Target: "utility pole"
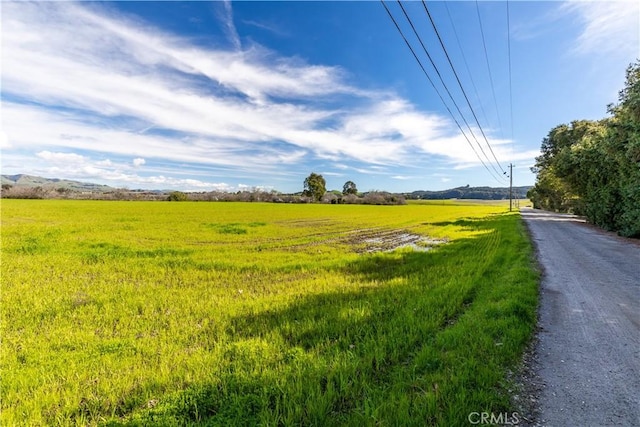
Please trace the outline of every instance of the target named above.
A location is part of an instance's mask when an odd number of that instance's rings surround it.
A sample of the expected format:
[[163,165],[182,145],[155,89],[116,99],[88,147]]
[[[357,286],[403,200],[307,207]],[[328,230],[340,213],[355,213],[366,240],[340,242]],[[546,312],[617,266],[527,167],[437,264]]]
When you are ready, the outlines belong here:
[[509,194],[510,208],[510,212],[512,211],[513,205],[512,195],[513,179],[513,164],[509,163],[511,164],[509,165],[510,171],[509,175],[510,181]]

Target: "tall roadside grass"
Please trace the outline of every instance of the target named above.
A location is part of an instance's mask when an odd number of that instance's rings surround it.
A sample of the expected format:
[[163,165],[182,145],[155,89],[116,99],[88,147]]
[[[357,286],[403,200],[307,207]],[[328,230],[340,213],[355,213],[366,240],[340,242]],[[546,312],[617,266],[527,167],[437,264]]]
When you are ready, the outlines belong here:
[[[516,365],[534,327],[537,298],[537,276],[532,266],[532,251],[518,214],[508,214],[503,206],[412,204],[405,206],[279,205],[269,204],[40,201],[2,201],[1,386],[1,425],[417,425],[467,425],[469,412],[501,412],[510,411],[506,371]],[[447,241],[424,251],[405,248],[382,252],[366,252],[367,244],[392,231]]]

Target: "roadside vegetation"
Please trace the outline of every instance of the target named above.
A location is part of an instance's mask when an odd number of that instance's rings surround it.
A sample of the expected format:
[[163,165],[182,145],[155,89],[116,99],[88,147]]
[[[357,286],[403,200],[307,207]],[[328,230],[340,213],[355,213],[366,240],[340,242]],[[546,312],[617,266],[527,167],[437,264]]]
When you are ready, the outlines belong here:
[[404,206],[320,205],[257,203],[171,203],[44,200],[2,200],[1,387],[0,424],[5,425],[331,425],[465,425],[469,413],[510,411],[508,371],[516,366],[536,324],[537,276],[532,264],[532,250],[518,213],[509,214],[504,205],[413,202]]
[[640,60],[627,68],[625,88],[619,93],[619,103],[608,107],[610,117],[598,121],[580,120],[554,127],[542,143],[542,154],[537,159],[533,171],[538,174],[536,184],[528,195],[535,207],[562,212],[571,212],[585,216],[591,222],[605,229],[616,231],[623,236],[640,237]]

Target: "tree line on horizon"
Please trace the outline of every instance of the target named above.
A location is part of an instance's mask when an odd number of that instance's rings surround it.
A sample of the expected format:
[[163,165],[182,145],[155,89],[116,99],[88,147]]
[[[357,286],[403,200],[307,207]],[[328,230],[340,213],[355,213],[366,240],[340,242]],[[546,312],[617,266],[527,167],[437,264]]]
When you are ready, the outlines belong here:
[[[4,176],[3,177],[13,178],[13,182],[3,182],[0,197],[8,199],[51,199],[108,200],[185,201],[227,201],[293,203],[306,203],[317,202],[321,203],[350,204],[356,203],[367,204],[404,204],[406,200],[432,200],[457,199],[502,200],[509,198],[509,187],[476,187],[466,186],[434,191],[424,190],[409,192],[395,193],[379,190],[360,192],[354,182],[349,180],[344,183],[342,190],[327,190],[324,179],[321,174],[312,173],[305,179],[303,191],[291,194],[257,188],[235,191],[207,191],[191,192],[168,190],[133,190],[89,183],[45,178],[26,175]],[[532,186],[513,187],[513,198],[521,198]],[[15,177],[26,177],[23,183]]]
[[[0,192],[0,199],[57,199],[80,200],[116,200],[139,201],[164,201],[243,202],[301,203],[358,204],[381,205],[402,205],[407,203],[404,195],[381,191],[359,192],[356,185],[353,181],[346,181],[342,191],[336,190],[327,191],[325,179],[320,174],[312,173],[304,182],[305,189],[299,193],[287,194],[274,190],[266,190],[258,188],[233,192],[225,191],[205,191],[195,192],[173,191],[133,190],[103,186],[97,189],[95,184],[87,184],[87,189],[77,189],[57,185],[59,180],[34,177],[44,182],[39,185],[24,185],[3,183]],[[45,181],[51,181],[48,186]],[[79,182],[72,181],[77,184],[84,184]]]
[[554,127],[542,141],[541,152],[531,170],[538,175],[534,186],[526,195],[532,200],[534,207],[559,212],[568,212],[585,216],[589,222],[627,237],[640,237],[640,59],[627,68],[624,88],[619,92],[618,103],[607,106],[610,116],[600,120],[578,120]]

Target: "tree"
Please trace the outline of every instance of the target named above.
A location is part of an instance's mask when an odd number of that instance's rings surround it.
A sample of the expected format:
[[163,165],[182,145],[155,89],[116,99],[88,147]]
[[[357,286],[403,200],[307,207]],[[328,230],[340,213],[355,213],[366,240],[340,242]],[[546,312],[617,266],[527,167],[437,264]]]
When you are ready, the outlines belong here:
[[615,105],[610,105],[608,109],[613,116],[609,122],[609,132],[605,147],[608,163],[613,163],[617,174],[617,186],[610,194],[619,208],[619,215],[615,217],[615,224],[612,228],[627,236],[640,237],[640,59],[627,68],[625,86],[619,93],[619,103]]
[[551,130],[542,143],[542,155],[536,158],[536,163],[532,171],[537,174],[536,184],[529,194],[536,207],[561,211],[569,210],[585,215],[590,222],[609,230],[614,230],[625,236],[640,236],[640,60],[627,69],[625,87],[619,94],[619,104],[607,107],[611,117],[596,121],[574,121],[567,125],[561,125]]
[[356,185],[353,181],[348,181],[344,184],[342,194],[345,195],[354,194],[354,195],[358,193],[358,191]]
[[311,173],[304,181],[304,189],[303,194],[306,196],[311,198],[316,201],[320,201],[323,196],[326,192],[326,182],[322,175],[314,173]]
[[172,191],[167,198],[168,201],[186,201],[188,200],[188,196],[184,193],[179,191]]

